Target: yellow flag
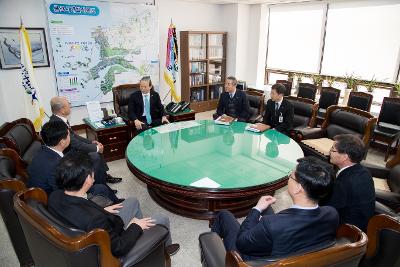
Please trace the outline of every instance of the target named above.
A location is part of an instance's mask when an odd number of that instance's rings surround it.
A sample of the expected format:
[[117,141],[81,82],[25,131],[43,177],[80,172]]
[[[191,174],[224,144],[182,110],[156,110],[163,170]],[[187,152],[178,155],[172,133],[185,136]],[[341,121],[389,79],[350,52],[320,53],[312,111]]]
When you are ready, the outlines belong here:
[[20,32],[21,69],[22,79],[22,85],[24,89],[24,98],[26,114],[26,117],[32,121],[36,131],[40,131],[43,121],[44,113],[44,109],[40,101],[40,96],[36,81],[34,75],[32,60],[32,54],[30,42],[29,38],[28,33],[23,25],[21,25]]
[[181,97],[177,95],[175,86],[176,80],[176,74],[178,71],[178,49],[175,26],[172,24],[169,26],[168,33],[167,48],[166,61],[164,73],[164,79],[170,88],[171,94],[172,97],[175,102],[179,102]]

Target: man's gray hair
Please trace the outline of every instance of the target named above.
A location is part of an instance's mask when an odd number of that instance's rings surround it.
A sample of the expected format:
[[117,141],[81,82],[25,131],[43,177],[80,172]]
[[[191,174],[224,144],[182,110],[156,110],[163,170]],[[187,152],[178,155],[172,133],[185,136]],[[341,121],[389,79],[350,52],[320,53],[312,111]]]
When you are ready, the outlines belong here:
[[233,86],[234,85],[237,85],[238,81],[237,81],[236,77],[232,76],[229,76],[225,79],[232,81]]
[[62,97],[56,96],[58,97],[53,97],[50,102],[51,110],[53,114],[57,114],[64,106],[64,98]]

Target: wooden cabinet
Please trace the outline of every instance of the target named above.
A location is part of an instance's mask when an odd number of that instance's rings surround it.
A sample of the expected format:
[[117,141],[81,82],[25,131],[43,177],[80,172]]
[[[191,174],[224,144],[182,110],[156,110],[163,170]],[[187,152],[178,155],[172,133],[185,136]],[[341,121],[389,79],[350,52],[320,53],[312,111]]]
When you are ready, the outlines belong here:
[[182,100],[190,102],[190,108],[197,112],[201,112],[216,109],[218,103],[219,95],[223,92],[226,75],[226,48],[227,32],[211,32],[189,31],[180,31],[181,67],[181,90]]
[[92,123],[88,119],[84,119],[86,126],[86,134],[88,139],[92,141],[94,140],[98,141],[103,144],[104,148],[103,155],[106,161],[111,161],[124,158],[125,156],[125,151],[129,140],[128,127],[125,123],[112,126],[102,127],[96,127],[96,124]]

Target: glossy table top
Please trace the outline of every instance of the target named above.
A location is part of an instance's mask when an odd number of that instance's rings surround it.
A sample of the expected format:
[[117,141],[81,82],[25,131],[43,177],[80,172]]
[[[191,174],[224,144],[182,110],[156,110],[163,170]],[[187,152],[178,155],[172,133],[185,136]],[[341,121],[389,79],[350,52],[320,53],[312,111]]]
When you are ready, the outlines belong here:
[[[235,122],[230,126],[217,125],[212,121],[194,121],[198,126],[176,130],[166,133],[159,133],[156,128],[150,129],[134,137],[127,147],[126,154],[128,161],[135,167],[147,175],[165,182],[181,186],[189,186],[193,183],[204,178],[208,178],[215,182],[214,186],[222,189],[251,187],[274,182],[286,176],[297,165],[297,159],[303,157],[303,153],[299,145],[292,139],[274,130],[269,130],[263,133],[254,133],[245,130],[247,123]],[[212,188],[214,187],[202,184],[198,187]]]

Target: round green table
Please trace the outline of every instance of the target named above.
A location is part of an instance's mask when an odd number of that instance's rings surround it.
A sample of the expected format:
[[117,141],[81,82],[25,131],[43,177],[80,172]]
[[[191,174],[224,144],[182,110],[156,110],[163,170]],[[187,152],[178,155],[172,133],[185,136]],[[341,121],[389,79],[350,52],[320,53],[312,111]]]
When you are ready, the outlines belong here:
[[245,216],[249,209],[254,206],[260,196],[266,194],[274,195],[275,190],[287,185],[287,175],[296,165],[297,159],[303,157],[303,153],[299,145],[288,137],[274,130],[269,130],[263,133],[255,133],[244,130],[248,124],[240,122],[234,122],[231,126],[217,125],[212,121],[205,120],[174,123],[147,130],[133,138],[126,149],[126,155],[128,166],[134,175],[145,183],[152,198],[161,206],[175,213],[185,216],[198,219],[212,219],[216,212],[223,209],[228,209],[238,216]]

